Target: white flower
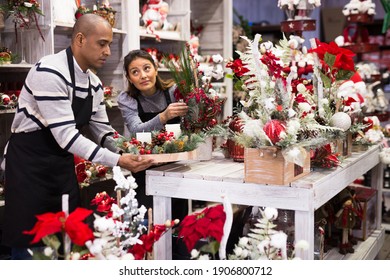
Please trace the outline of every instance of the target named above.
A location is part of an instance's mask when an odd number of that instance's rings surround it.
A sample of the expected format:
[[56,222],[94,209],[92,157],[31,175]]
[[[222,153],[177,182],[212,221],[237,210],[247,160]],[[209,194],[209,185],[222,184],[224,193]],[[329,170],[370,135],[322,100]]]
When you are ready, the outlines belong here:
[[30,8],[34,5],[32,3],[28,2],[24,2],[23,5],[28,8]]
[[115,219],[119,218],[124,214],[124,210],[120,208],[117,204],[112,204],[111,208],[112,214],[114,216],[111,216]]
[[298,108],[303,112],[310,112],[312,108],[311,109],[311,105],[306,102],[302,102],[298,104]]
[[289,135],[297,135],[298,132],[301,127],[301,125],[298,119],[294,118],[294,119],[289,120],[287,124],[287,128],[286,130]]
[[384,133],[383,135],[382,131],[374,129],[369,129],[365,134],[365,138],[371,143],[378,143],[383,140],[384,136]]
[[210,259],[208,255],[201,255],[200,257],[199,255],[199,260],[209,260]]
[[244,125],[243,128],[243,133],[251,137],[259,137],[259,138],[263,135],[262,133],[263,131],[262,126],[260,120],[256,119],[252,119],[250,120],[246,120]]
[[241,247],[236,246],[233,251],[234,253],[237,257],[241,257],[243,250]]
[[270,110],[274,110],[275,108],[275,102],[274,104],[275,98],[271,97],[264,100],[264,105],[266,109]]
[[289,118],[291,118],[295,116],[296,114],[296,112],[291,108],[288,109],[288,114]]
[[247,249],[243,249],[241,254],[241,258],[247,258],[249,254],[249,251]]
[[263,240],[257,245],[258,251],[259,249],[260,254],[265,254],[266,250],[265,249],[269,247],[270,243],[270,240],[266,239],[264,240]]
[[299,240],[295,245],[295,249],[298,249],[305,250],[305,251],[309,249],[309,243],[305,240]]
[[264,211],[264,214],[265,218],[266,218],[271,221],[277,218],[278,216],[278,210],[275,208],[270,207],[266,207]]
[[303,84],[301,83],[297,85],[297,89],[299,93],[302,93],[306,91],[306,86]]
[[281,248],[279,249],[286,247],[287,237],[286,233],[282,232],[284,231],[279,231],[271,236],[271,243],[270,241],[271,246],[275,247],[276,248]]
[[71,260],[79,260],[81,256],[80,253],[76,252],[74,253],[72,253],[71,258]]
[[239,240],[239,246],[246,246],[248,244],[249,240],[247,237],[241,237]]
[[45,247],[44,250],[44,252],[43,252],[45,256],[50,257],[53,255],[54,251],[51,247]]
[[115,228],[115,222],[112,220],[114,219],[108,219],[105,217],[101,217],[97,215],[95,215],[94,225],[94,229],[100,232],[111,231]]
[[124,255],[121,257],[121,260],[135,260],[134,255],[130,253],[128,253]]
[[201,252],[195,249],[192,249],[190,255],[191,253],[191,259],[197,259],[199,257],[200,253]]

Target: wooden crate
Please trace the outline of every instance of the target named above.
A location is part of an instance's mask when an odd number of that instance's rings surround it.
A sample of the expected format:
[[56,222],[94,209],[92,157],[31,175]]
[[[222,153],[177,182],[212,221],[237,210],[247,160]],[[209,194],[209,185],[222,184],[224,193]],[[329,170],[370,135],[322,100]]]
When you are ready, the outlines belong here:
[[304,167],[285,161],[283,156],[281,150],[275,147],[265,147],[260,149],[252,148],[245,148],[244,164],[245,168],[244,181],[250,183],[268,184],[277,185],[287,185],[291,182],[310,173],[310,156],[308,152],[305,161]]
[[342,156],[347,157],[351,156],[352,152],[352,148],[353,144],[352,139],[352,133],[347,133],[345,139],[340,139],[336,140],[335,149],[335,153],[339,153]]

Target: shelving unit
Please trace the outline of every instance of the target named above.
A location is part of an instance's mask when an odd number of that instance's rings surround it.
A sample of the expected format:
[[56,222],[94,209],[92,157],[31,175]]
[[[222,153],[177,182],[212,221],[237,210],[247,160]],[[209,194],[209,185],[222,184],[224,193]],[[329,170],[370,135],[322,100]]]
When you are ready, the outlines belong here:
[[[214,1],[204,0],[191,0],[191,21],[197,26],[203,26],[203,29],[199,37],[200,45],[200,54],[203,56],[219,54],[225,59],[229,59],[233,54],[232,32],[233,26],[232,20],[233,18],[233,7],[232,0],[218,0]],[[232,79],[224,78],[222,82],[214,84],[214,87],[224,87],[226,101],[224,105],[223,114],[224,118],[231,115],[233,106],[232,95],[233,88]]]

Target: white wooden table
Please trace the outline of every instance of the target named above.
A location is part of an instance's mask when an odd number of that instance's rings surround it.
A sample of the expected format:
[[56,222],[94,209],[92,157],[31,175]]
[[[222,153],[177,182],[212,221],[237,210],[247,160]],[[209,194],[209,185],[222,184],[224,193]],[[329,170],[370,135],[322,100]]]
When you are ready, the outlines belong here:
[[[293,182],[288,186],[276,186],[248,183],[244,183],[244,164],[227,159],[215,157],[211,160],[203,162],[193,161],[178,162],[151,169],[146,172],[146,194],[153,195],[154,207],[154,223],[160,224],[171,218],[171,198],[178,198],[217,202],[222,202],[222,196],[227,195],[232,204],[268,207],[273,207],[279,209],[295,210],[295,240],[306,240],[309,244],[309,250],[303,252],[299,251],[295,254],[303,259],[314,259],[314,211],[319,208],[357,178],[372,168],[372,187],[378,190],[377,199],[378,203],[377,212],[377,230],[365,242],[361,242],[355,247],[355,253],[344,256],[337,253],[332,254],[327,258],[346,258],[373,259],[379,251],[384,241],[384,229],[380,226],[381,212],[383,169],[379,159],[380,146],[375,146],[364,152],[354,153],[344,161],[341,166],[335,169],[319,169],[298,180]],[[155,259],[172,259],[172,242],[170,234],[165,234],[154,246]]]

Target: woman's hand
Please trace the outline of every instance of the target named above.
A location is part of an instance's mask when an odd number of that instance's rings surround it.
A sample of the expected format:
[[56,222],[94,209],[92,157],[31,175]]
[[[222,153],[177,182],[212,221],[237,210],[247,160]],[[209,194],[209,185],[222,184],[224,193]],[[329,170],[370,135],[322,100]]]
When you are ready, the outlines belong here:
[[181,102],[177,102],[175,103],[171,103],[163,112],[159,114],[160,120],[162,124],[165,124],[170,120],[176,117],[180,117],[184,116],[187,112],[188,111],[188,107],[185,103]]
[[118,163],[118,167],[119,166],[130,171],[134,173],[144,170],[151,166],[154,162],[153,159],[144,159],[142,156],[130,154],[122,154],[119,159]]

